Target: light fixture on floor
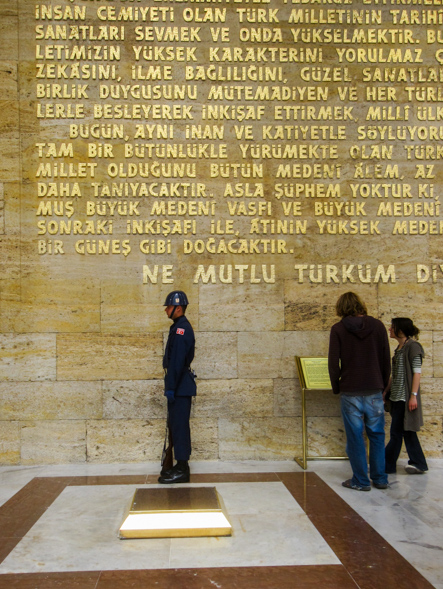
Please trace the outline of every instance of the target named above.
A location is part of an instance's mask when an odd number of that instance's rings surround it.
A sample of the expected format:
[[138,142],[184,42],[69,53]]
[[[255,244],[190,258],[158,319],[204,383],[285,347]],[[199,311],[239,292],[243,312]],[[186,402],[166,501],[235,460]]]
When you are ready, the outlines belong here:
[[119,531],[120,538],[157,538],[180,537],[220,536],[231,536],[232,528],[224,512],[221,498],[214,487],[187,487],[169,487],[136,489],[130,508]]

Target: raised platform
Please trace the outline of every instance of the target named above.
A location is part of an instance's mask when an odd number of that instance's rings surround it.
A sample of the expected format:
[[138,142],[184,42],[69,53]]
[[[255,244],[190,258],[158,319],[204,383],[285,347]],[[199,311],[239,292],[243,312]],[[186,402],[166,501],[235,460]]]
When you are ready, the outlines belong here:
[[128,513],[119,531],[120,538],[163,538],[184,537],[231,536],[232,528],[222,508],[222,503],[215,487],[187,487],[143,488],[136,490]]

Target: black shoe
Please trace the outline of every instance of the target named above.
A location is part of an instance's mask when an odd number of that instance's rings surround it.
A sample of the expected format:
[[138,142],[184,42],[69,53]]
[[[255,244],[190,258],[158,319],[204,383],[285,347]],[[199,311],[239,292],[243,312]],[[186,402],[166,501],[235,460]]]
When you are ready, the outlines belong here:
[[189,482],[190,478],[190,471],[189,466],[187,461],[178,461],[176,465],[170,470],[163,474],[158,478],[158,482],[162,484],[185,483]]

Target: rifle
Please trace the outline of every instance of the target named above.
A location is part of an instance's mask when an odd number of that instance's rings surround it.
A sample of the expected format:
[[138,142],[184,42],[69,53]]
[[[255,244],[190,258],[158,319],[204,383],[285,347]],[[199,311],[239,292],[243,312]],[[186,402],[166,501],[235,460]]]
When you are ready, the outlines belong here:
[[161,475],[164,475],[168,470],[172,469],[173,465],[173,444],[172,435],[169,423],[169,411],[168,413],[166,427],[165,437],[163,449],[162,453],[161,464],[162,468],[161,471]]

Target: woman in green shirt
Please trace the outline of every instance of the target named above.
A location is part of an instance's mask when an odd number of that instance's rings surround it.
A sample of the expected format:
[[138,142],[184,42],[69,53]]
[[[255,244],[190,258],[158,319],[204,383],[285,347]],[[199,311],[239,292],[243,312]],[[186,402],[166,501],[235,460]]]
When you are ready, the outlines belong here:
[[419,330],[410,318],[393,318],[389,330],[390,337],[397,340],[398,346],[395,351],[392,364],[392,375],[383,396],[390,401],[390,411],[392,419],[390,431],[390,440],[385,449],[386,467],[386,473],[396,473],[396,465],[404,439],[409,461],[405,469],[409,474],[424,474],[428,469],[425,457],[418,438],[417,433],[423,424],[420,391],[421,368],[424,351],[421,345],[417,340]]

